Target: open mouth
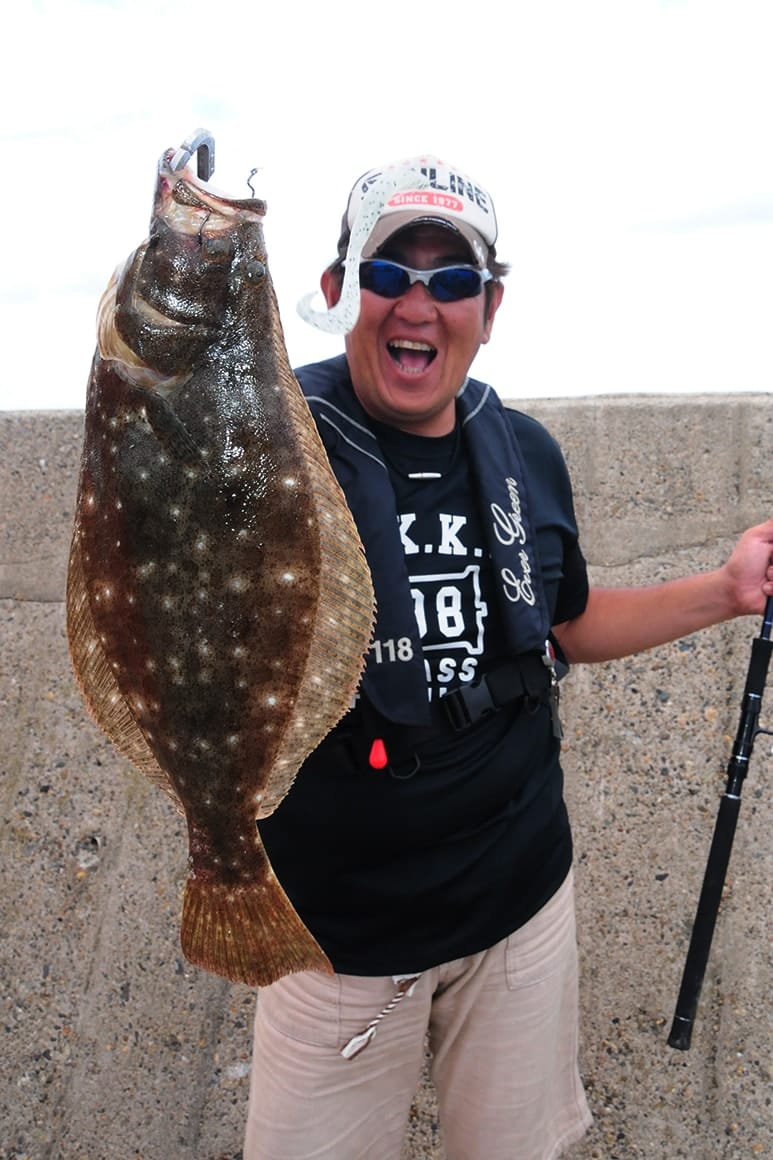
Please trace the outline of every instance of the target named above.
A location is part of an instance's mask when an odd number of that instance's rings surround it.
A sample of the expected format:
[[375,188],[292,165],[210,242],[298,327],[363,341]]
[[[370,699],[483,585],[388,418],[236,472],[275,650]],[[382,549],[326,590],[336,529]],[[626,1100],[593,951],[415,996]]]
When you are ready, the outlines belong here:
[[387,343],[387,349],[391,358],[401,371],[412,374],[419,374],[427,369],[436,356],[437,352],[436,348],[426,343],[400,339]]

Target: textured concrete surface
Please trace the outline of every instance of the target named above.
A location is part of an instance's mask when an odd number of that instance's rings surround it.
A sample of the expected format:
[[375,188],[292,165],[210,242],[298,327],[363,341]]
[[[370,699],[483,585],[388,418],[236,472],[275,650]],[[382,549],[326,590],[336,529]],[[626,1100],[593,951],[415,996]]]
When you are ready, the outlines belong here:
[[[131,771],[87,718],[68,663],[62,600],[82,424],[77,412],[0,414],[0,724],[3,744],[0,771],[0,1160],[235,1160],[239,1157],[248,1081],[253,994],[186,965],[178,949],[178,916],[186,854],[183,826],[157,790]],[[755,620],[720,627],[628,661],[574,670],[564,688],[567,791],[575,833],[583,1008],[582,1068],[596,1122],[571,1160],[684,1157],[727,1160],[772,1155],[773,959],[767,934],[773,861],[770,747],[760,738],[744,793],[739,828],[690,1053],[672,1052],[666,1041],[740,703]],[[600,583],[648,582],[720,563],[739,531],[773,512],[773,397],[604,399],[523,403],[557,435],[571,465],[586,554]],[[443,1157],[431,1086],[425,1081],[414,1104],[404,1160]],[[766,719],[773,725],[773,692]]]

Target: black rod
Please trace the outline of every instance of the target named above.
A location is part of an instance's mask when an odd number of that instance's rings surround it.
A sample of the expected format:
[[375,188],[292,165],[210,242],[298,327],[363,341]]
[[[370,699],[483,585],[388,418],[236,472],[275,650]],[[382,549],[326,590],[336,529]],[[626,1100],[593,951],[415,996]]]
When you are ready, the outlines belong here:
[[727,782],[720,803],[683,975],[668,1043],[674,1049],[689,1050],[695,1017],[708,959],[739,814],[742,784],[747,773],[755,738],[761,730],[758,725],[762,699],[772,650],[771,631],[773,624],[773,597],[768,597],[760,634],[752,643],[752,650],[742,702],[740,721],[727,773]]

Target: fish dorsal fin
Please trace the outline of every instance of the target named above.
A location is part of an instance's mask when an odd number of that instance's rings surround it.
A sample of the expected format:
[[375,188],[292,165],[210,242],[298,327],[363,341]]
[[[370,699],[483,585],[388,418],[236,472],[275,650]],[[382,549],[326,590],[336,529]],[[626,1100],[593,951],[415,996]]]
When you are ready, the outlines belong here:
[[82,562],[79,529],[76,525],[70,557],[67,584],[67,634],[73,666],[85,700],[94,719],[116,747],[135,767],[163,790],[171,799],[177,810],[183,813],[182,806],[169,778],[159,766],[116,681],[102,647],[91,611]]
[[359,316],[359,264],[363,249],[375,225],[392,195],[402,189],[420,189],[431,188],[426,176],[412,167],[401,165],[390,170],[375,181],[363,198],[350,234],[344,266],[344,276],[339,301],[327,311],[318,311],[311,306],[315,292],[305,295],[297,304],[297,312],[303,320],[323,331],[335,334],[346,334],[352,330]]

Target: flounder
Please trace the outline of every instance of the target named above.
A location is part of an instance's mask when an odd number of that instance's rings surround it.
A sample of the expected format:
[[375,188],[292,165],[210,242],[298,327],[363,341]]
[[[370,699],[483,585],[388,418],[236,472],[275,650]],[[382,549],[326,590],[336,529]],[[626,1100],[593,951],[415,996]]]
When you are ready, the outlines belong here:
[[74,669],[94,719],[124,755],[167,792],[188,819],[189,871],[182,908],[181,945],[190,962],[234,980],[263,986],[296,969],[331,969],[327,958],[298,916],[274,874],[257,832],[256,820],[271,814],[289,790],[300,765],[348,709],[358,685],[373,626],[374,593],[358,533],[288,359],[263,236],[264,202],[217,194],[169,149],[160,160],[149,236],[115,274],[98,307],[98,338],[86,403],[84,442],[67,586],[67,632]]

